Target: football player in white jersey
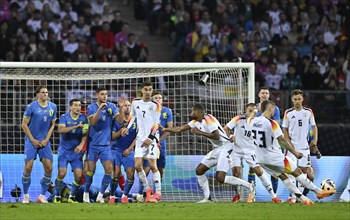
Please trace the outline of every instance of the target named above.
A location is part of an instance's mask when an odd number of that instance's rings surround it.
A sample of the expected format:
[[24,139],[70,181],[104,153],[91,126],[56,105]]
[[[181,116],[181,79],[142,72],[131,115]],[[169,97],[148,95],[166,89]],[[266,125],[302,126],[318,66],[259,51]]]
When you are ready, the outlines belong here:
[[[294,148],[301,152],[304,156],[300,159],[297,159],[294,155],[289,152],[286,154],[295,161],[304,174],[306,174],[308,179],[312,181],[314,180],[314,175],[312,167],[311,168],[310,150],[308,141],[309,127],[311,125],[314,137],[310,144],[311,147],[317,148],[318,131],[313,113],[310,108],[303,107],[302,103],[303,101],[303,91],[298,89],[292,91],[292,96],[293,108],[288,109],[285,111],[284,118],[282,126],[284,135],[292,144]],[[287,200],[292,203],[293,203],[297,200],[294,194],[292,197]],[[299,189],[301,192],[305,192],[303,184],[298,184]],[[292,176],[292,181],[296,182],[295,181]],[[305,195],[308,193],[303,193]]]
[[231,168],[231,154],[233,150],[233,146],[221,125],[214,116],[205,113],[205,109],[203,105],[197,102],[192,108],[191,118],[194,119],[187,124],[181,126],[169,128],[159,127],[164,132],[179,133],[183,131],[190,130],[197,135],[201,135],[207,138],[212,145],[214,149],[206,155],[196,169],[196,173],[198,180],[198,182],[204,193],[204,199],[197,203],[204,203],[211,202],[208,179],[205,174],[210,168],[217,166],[216,178],[219,183],[224,183],[232,185],[243,185],[249,189],[248,201],[253,201],[255,196],[254,186],[246,181],[240,179],[233,176],[226,176],[227,171]]
[[[137,120],[136,122],[138,130],[136,135],[135,158],[135,168],[138,174],[140,180],[144,186],[146,190],[146,197],[145,202],[158,202],[161,198],[161,180],[160,173],[157,167],[157,159],[159,156],[159,150],[158,145],[159,135],[158,126],[160,122],[161,106],[160,104],[152,100],[153,86],[151,82],[146,81],[141,85],[142,99],[133,101],[131,107],[131,116],[132,116],[128,125],[128,129],[132,126],[136,116]],[[143,169],[143,161],[144,159],[148,160],[151,170],[153,174],[153,179],[156,189],[155,193],[150,187],[145,173]]]
[[284,155],[281,151],[280,144],[284,147],[299,159],[303,157],[302,153],[296,150],[284,136],[282,131],[278,123],[270,118],[273,117],[275,105],[272,101],[267,100],[261,103],[262,116],[253,118],[253,117],[248,118],[248,124],[251,130],[253,139],[256,146],[256,154],[260,165],[269,173],[280,178],[291,193],[295,195],[302,200],[304,204],[309,205],[315,204],[310,199],[303,195],[297,187],[291,181],[286,174],[294,175],[295,179],[309,189],[315,192],[318,199],[321,199],[330,195],[336,192],[335,190],[328,190],[330,191],[323,190],[317,187],[304,175],[302,173],[301,169],[297,167],[296,163],[289,157]]
[[[235,147],[232,156],[233,162],[233,166],[232,171],[234,176],[239,178],[240,176],[242,166],[241,163],[242,159],[244,159],[257,175],[260,179],[266,189],[272,197],[272,202],[277,203],[282,203],[283,201],[277,197],[272,188],[272,186],[268,178],[259,164],[256,159],[254,141],[251,136],[251,132],[247,123],[247,118],[252,115],[255,116],[258,110],[257,109],[255,103],[250,103],[246,105],[246,111],[244,115],[238,115],[232,118],[224,127],[226,133],[230,138],[231,142],[234,142]],[[239,201],[240,196],[236,190],[236,194],[232,201],[234,203]],[[234,129],[234,134],[230,136],[230,131]]]

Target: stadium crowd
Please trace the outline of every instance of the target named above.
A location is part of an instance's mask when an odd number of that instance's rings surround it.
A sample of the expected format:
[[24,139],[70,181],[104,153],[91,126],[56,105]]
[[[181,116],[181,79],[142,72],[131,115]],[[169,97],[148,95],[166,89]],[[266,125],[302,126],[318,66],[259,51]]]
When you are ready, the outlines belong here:
[[77,0],[73,1],[65,0],[47,0],[25,1],[21,0],[15,1],[1,0],[0,5],[1,14],[0,19],[0,61],[9,61],[65,62],[142,62],[147,60],[148,50],[144,45],[136,42],[135,34],[130,32],[128,23],[123,21],[121,12],[115,9],[105,0],[95,0],[89,1]]

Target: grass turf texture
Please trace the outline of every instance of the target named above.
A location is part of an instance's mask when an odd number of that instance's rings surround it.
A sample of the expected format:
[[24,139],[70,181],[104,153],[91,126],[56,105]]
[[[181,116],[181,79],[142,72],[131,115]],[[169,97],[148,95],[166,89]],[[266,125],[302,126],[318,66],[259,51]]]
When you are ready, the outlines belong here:
[[291,219],[297,220],[304,219],[333,219],[337,220],[344,219],[350,220],[350,203],[316,203],[312,206],[306,206],[302,204],[291,204],[285,203],[281,204],[265,203],[253,203],[255,204],[239,203],[234,204],[228,203],[220,203],[202,204],[171,202],[164,202],[156,204],[136,204],[138,203],[109,205],[110,204],[69,204],[65,203],[61,204],[43,204],[33,203],[29,204],[13,203],[0,203],[0,220],[9,219],[13,220],[20,219],[46,219],[108,219],[183,219],[243,219],[252,219],[256,220],[265,219],[284,219],[282,220]]

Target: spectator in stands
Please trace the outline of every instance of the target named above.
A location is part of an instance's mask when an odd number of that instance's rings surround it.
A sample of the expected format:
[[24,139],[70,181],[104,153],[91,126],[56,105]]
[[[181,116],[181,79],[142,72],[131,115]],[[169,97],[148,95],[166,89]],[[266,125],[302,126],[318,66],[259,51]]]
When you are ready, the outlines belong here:
[[290,44],[287,36],[283,36],[280,41],[280,43],[277,47],[278,53],[284,53],[288,55],[291,54],[291,53],[293,49],[292,45]]
[[158,24],[160,15],[162,10],[162,1],[160,0],[152,0],[148,1],[149,4],[147,14],[146,12],[149,31],[149,32],[151,35],[155,34],[155,32],[158,28]]
[[122,20],[122,16],[120,11],[116,10],[115,12],[114,10],[113,17],[114,15],[113,19],[110,24],[110,29],[114,34],[114,35],[118,33],[122,30],[122,26],[124,23]]
[[107,2],[104,0],[92,0],[91,2],[92,12],[93,14],[97,14],[102,15],[103,13],[104,6],[106,5],[108,6]]
[[308,64],[306,68],[305,67],[306,72],[304,72],[302,76],[302,80],[303,88],[306,90],[318,90],[322,89],[323,85],[323,78],[321,74],[319,72],[317,64],[314,62],[310,62],[312,63]]
[[271,89],[278,90],[280,89],[281,81],[282,81],[282,77],[281,75],[277,73],[277,68],[275,63],[271,63],[270,66],[269,71],[265,76],[265,86]]
[[105,4],[103,7],[103,12],[101,16],[103,22],[105,22],[105,21],[109,23],[111,23],[111,21],[112,21],[114,17],[112,13],[108,4]]
[[16,52],[14,60],[18,62],[24,62],[28,61],[29,54],[26,51],[26,47],[24,43],[23,42],[19,42],[17,45],[17,52]]
[[199,62],[203,61],[203,57],[207,54],[209,53],[209,48],[210,44],[209,42],[208,35],[202,35],[200,39],[196,45],[195,44],[194,53],[195,51],[194,60],[195,62]]
[[175,27],[175,41],[174,46],[175,44],[175,49],[174,60],[176,61],[180,61],[183,54],[184,49],[186,44],[187,35],[191,32],[193,27],[191,23],[190,22],[190,14],[188,13],[184,13],[183,16],[183,20],[177,23]]
[[60,14],[61,18],[63,18],[67,17],[74,22],[77,22],[78,18],[78,16],[76,12],[74,11],[72,11],[72,7],[70,2],[69,1],[65,1],[64,3],[63,10]]
[[112,31],[110,31],[110,26],[108,22],[106,21],[104,21],[102,26],[102,30],[97,32],[96,35],[96,43],[98,44],[102,44],[105,53],[110,54],[111,54],[114,49],[114,45],[115,43],[114,39],[114,35]]
[[28,59],[28,61],[40,62],[44,62],[47,61],[47,52],[46,45],[44,41],[38,41],[37,45],[37,49],[36,50]]
[[221,32],[220,34],[218,30],[218,26],[217,24],[213,24],[211,27],[211,31],[208,37],[209,39],[210,46],[214,46],[215,47],[219,44],[221,36]]
[[134,62],[145,62],[147,59],[147,49],[142,45],[137,44],[135,38],[135,34],[131,33],[128,36],[128,40],[126,44],[125,44],[127,48],[129,56],[129,60],[130,59]]
[[[96,36],[96,35],[98,31],[102,30],[102,25],[103,23],[101,19],[101,15],[97,14],[94,14],[92,17],[92,19],[90,27],[90,34],[93,38],[94,40]],[[95,43],[96,42],[92,42],[94,46]]]
[[70,55],[74,54],[77,51],[78,47],[78,42],[76,40],[74,33],[70,32],[68,35],[68,39],[64,40],[63,39],[63,44],[64,52],[68,53]]
[[319,60],[318,60],[317,64],[319,68],[319,71],[322,76],[324,76],[327,71],[328,71],[330,67],[328,63],[327,53],[326,55],[326,53],[322,51],[319,56]]
[[291,45],[295,45],[297,43],[297,39],[301,34],[300,35],[298,24],[295,22],[291,24],[291,31],[286,34],[285,36],[288,37],[288,40]]
[[47,44],[47,51],[48,53],[53,55],[55,63],[56,62],[63,62],[64,60],[64,50],[62,41],[58,39],[57,35],[53,32],[49,32],[49,34]]
[[220,60],[228,60],[232,59],[232,48],[228,41],[228,36],[223,34],[224,35],[221,35],[220,41],[218,45],[216,47],[217,53]]
[[88,26],[85,22],[85,19],[83,15],[79,15],[78,18],[78,22],[71,27],[72,31],[74,34],[76,38],[79,42],[87,42],[90,40],[90,36],[91,34],[89,24]]
[[340,33],[337,29],[337,22],[334,20],[333,19],[330,23],[328,31],[324,33],[324,43],[327,45],[331,45],[329,44],[335,45],[337,44],[337,40],[336,39],[340,34]]
[[260,85],[264,85],[265,79],[265,77],[269,72],[270,67],[268,55],[265,53],[263,53],[260,57],[259,62],[256,63],[256,81],[258,81]]
[[296,69],[294,65],[293,64],[289,64],[288,67],[288,72],[285,77],[282,81],[281,86],[282,89],[291,91],[296,89],[298,88],[302,88],[302,83],[301,76],[296,74]]
[[296,69],[296,74],[301,75],[302,75],[303,71],[302,59],[301,59],[299,54],[297,50],[294,49],[291,53],[289,60],[289,63],[294,65]]
[[219,60],[218,56],[217,55],[216,49],[214,45],[213,45],[209,47],[209,53],[206,54],[203,58],[203,62],[218,62]]
[[41,15],[43,21],[44,20],[49,22],[52,21],[54,19],[54,15],[56,15],[52,12],[51,7],[49,3],[45,3],[43,6]]
[[61,16],[59,14],[55,14],[54,17],[53,22],[52,20],[49,24],[49,26],[57,36],[59,36],[62,29],[62,27]]
[[38,9],[34,10],[32,18],[30,18],[27,22],[27,27],[30,31],[34,32],[38,31],[41,27],[41,14],[40,10],[36,10]]
[[210,20],[210,16],[208,11],[204,11],[202,14],[201,19],[199,22],[199,24],[201,27],[201,35],[209,35],[211,31],[211,27],[213,23]]
[[280,53],[278,53],[277,71],[277,73],[281,75],[283,79],[286,74],[287,74],[288,70],[289,63],[287,59],[288,57],[288,55],[286,53],[282,52]]
[[117,50],[118,52],[121,48],[121,44],[125,44],[128,40],[129,30],[129,25],[128,23],[124,23],[122,26],[122,30],[118,33],[115,36],[115,40],[114,38],[115,43],[115,47]]
[[38,40],[47,41],[48,39],[48,37],[49,31],[53,31],[49,29],[49,25],[48,21],[44,20],[42,20],[41,23],[41,27],[36,33],[38,37]]
[[96,52],[93,55],[91,61],[94,62],[108,62],[108,56],[104,51],[103,45],[101,44],[97,44]]

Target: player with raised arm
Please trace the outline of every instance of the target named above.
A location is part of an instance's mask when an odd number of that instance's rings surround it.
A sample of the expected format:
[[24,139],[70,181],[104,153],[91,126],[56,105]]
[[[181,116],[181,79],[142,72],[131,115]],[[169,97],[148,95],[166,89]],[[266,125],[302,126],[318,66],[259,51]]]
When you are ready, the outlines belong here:
[[[257,175],[265,188],[272,197],[272,202],[277,203],[284,202],[277,197],[272,188],[271,183],[256,159],[254,141],[251,136],[251,132],[247,123],[247,118],[253,115],[254,117],[257,112],[255,103],[248,103],[246,106],[245,115],[238,115],[232,118],[224,127],[225,132],[230,138],[231,142],[233,142],[235,146],[232,157],[233,161],[233,166],[232,170],[234,176],[239,178],[241,171],[242,167],[241,162],[243,158],[247,162],[249,166]],[[236,194],[232,201],[234,203],[239,201],[240,196],[236,190]],[[234,129],[234,134],[230,136],[230,131]]]
[[253,139],[256,146],[256,155],[260,165],[269,173],[272,175],[280,178],[291,193],[295,195],[302,200],[304,204],[309,205],[315,204],[310,199],[303,195],[297,187],[291,181],[286,174],[294,175],[295,179],[309,189],[315,192],[318,199],[321,199],[330,195],[336,192],[335,190],[323,190],[317,187],[304,175],[302,173],[301,169],[297,167],[296,163],[289,157],[284,155],[281,151],[280,143],[284,147],[299,159],[303,157],[303,154],[296,150],[284,136],[282,131],[278,123],[272,119],[275,109],[275,105],[272,101],[266,100],[261,103],[261,109],[263,113],[260,117],[252,117],[248,118],[248,124],[251,130]]
[[[171,109],[164,106],[163,105],[163,94],[159,91],[154,91],[152,95],[153,100],[157,101],[162,107],[160,119],[160,123],[163,127],[167,127],[171,128],[173,125],[173,116],[172,111]],[[157,160],[157,166],[161,175],[161,178],[163,178],[164,171],[166,164],[166,154],[167,156],[166,147],[166,139],[169,135],[169,132],[164,132],[160,131],[160,136],[159,140],[160,144],[160,155],[158,159]],[[147,176],[148,174],[150,169],[148,163],[144,163],[144,169]],[[138,192],[140,196],[141,195],[143,194],[143,185],[141,184],[140,183]]]
[[[313,113],[313,111],[309,108],[303,107],[303,91],[298,89],[292,91],[291,95],[291,99],[293,103],[293,107],[285,111],[284,118],[282,126],[284,135],[293,145],[296,149],[300,151],[303,155],[302,159],[297,159],[294,155],[287,151],[287,155],[295,161],[304,174],[306,174],[308,179],[312,181],[314,180],[314,175],[313,170],[311,166],[310,148],[315,148],[319,152],[317,148],[318,135],[318,131]],[[310,144],[310,147],[308,142],[309,129],[310,125],[312,127],[313,135],[313,139]],[[288,202],[295,203],[296,201],[296,196],[292,194],[292,197],[288,198]],[[303,184],[298,184],[298,187],[301,192],[305,192]],[[295,182],[295,178],[291,177],[292,181]],[[302,193],[305,195],[308,193]]]
[[134,181],[135,164],[134,161],[134,150],[137,127],[136,124],[136,118],[132,125],[124,136],[121,135],[122,128],[128,125],[128,121],[130,116],[131,109],[131,105],[128,100],[124,100],[120,102],[120,113],[118,116],[118,121],[116,120],[114,121],[112,137],[113,142],[111,147],[112,149],[113,162],[114,170],[113,175],[114,175],[111,186],[111,195],[108,202],[113,204],[115,201],[115,195],[113,194],[116,190],[118,183],[119,178],[122,173],[121,168],[122,164],[127,175],[127,179],[125,185],[123,194],[121,198],[121,203],[129,203],[128,195],[133,185]]
[[[137,121],[137,125],[138,131],[136,136],[135,157],[135,168],[138,174],[139,178],[146,190],[146,202],[158,202],[161,198],[161,178],[160,173],[157,166],[157,160],[159,156],[159,150],[157,142],[159,142],[159,133],[158,129],[160,120],[161,108],[160,104],[152,100],[153,86],[151,82],[146,81],[142,83],[141,88],[142,98],[139,100],[133,100],[131,107],[131,119],[128,125],[128,130],[133,125],[135,118]],[[153,180],[156,188],[156,192],[153,192],[149,185],[146,174],[143,168],[143,164],[144,160],[148,160],[151,170],[153,174]]]
[[81,185],[81,181],[83,170],[83,163],[82,159],[83,155],[82,149],[87,140],[88,122],[87,117],[81,113],[81,101],[78,99],[73,99],[69,101],[70,107],[70,112],[63,114],[60,118],[58,127],[58,131],[60,134],[60,143],[58,149],[58,174],[55,181],[55,190],[56,194],[54,199],[54,203],[61,203],[61,193],[64,186],[64,178],[67,172],[67,166],[69,162],[74,173],[74,179],[72,185],[72,189],[68,199],[68,203],[77,203],[75,196],[78,190]]
[[210,168],[217,166],[216,179],[219,183],[224,183],[232,185],[242,185],[248,188],[250,192],[248,198],[248,202],[254,200],[255,193],[253,184],[248,183],[248,182],[233,176],[226,176],[227,171],[230,169],[233,146],[221,125],[214,116],[205,113],[205,109],[203,105],[199,103],[193,105],[191,114],[192,120],[187,124],[181,126],[169,128],[159,127],[164,132],[179,133],[188,130],[190,130],[197,135],[200,135],[206,137],[212,145],[214,149],[206,155],[196,169],[196,173],[198,180],[198,182],[204,193],[204,199],[197,203],[204,203],[211,202],[211,199],[208,180],[205,174]]
[[89,189],[92,183],[92,179],[96,168],[96,163],[99,158],[104,168],[105,173],[102,179],[99,193],[97,197],[96,202],[104,203],[103,195],[106,189],[110,183],[112,178],[112,163],[111,146],[110,148],[111,140],[113,118],[117,118],[118,113],[119,113],[117,108],[114,103],[107,102],[107,95],[108,97],[107,89],[103,87],[96,88],[95,95],[97,100],[98,101],[88,106],[89,135],[88,162],[88,170],[85,176],[85,180],[83,200],[86,204],[90,202],[89,195]]
[[[261,116],[262,114],[261,107],[261,103],[264,101],[269,100],[270,96],[270,91],[268,87],[260,87],[258,92],[259,102],[260,103],[256,104],[258,111],[256,115],[257,116]],[[273,118],[279,125],[280,123],[280,110],[278,106],[275,106]],[[278,178],[271,176],[271,180],[272,186],[274,193],[277,193],[278,185]],[[248,182],[255,181],[255,175],[254,171],[250,168],[249,170],[248,177]]]
[[53,102],[48,101],[48,90],[46,86],[38,86],[35,91],[37,100],[30,103],[25,110],[22,122],[22,128],[25,134],[25,143],[24,147],[25,155],[25,168],[22,176],[22,180],[24,195],[22,203],[29,203],[30,199],[28,191],[31,181],[31,173],[36,156],[38,155],[44,167],[44,175],[40,182],[41,186],[41,192],[36,201],[40,203],[48,203],[45,194],[51,181],[53,156],[52,153],[50,139],[54,129],[56,119],[57,107]]

